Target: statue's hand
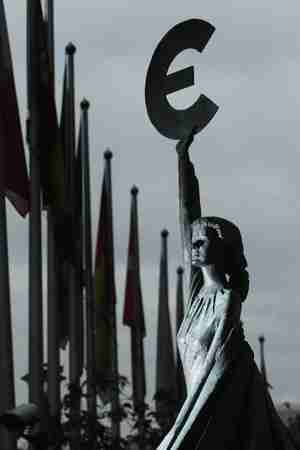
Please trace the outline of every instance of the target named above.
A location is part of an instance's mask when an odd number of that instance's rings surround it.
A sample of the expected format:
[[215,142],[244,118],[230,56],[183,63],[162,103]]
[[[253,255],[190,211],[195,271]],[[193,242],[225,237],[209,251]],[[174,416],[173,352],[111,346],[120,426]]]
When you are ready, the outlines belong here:
[[183,156],[186,152],[188,152],[190,146],[194,139],[194,136],[196,131],[196,127],[194,127],[187,135],[180,139],[176,145],[176,150],[179,156]]

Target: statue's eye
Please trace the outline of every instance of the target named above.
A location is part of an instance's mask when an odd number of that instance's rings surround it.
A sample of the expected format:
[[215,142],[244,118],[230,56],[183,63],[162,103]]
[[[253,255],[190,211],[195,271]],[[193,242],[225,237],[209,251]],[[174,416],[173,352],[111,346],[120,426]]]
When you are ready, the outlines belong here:
[[193,248],[196,249],[200,248],[204,243],[204,240],[200,239],[194,242],[193,243]]

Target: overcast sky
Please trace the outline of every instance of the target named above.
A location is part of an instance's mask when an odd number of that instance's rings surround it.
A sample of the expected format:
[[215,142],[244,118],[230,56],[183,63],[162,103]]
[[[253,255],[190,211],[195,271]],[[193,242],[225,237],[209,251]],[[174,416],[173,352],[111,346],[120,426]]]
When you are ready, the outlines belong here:
[[[111,0],[61,0],[56,2],[56,79],[57,105],[60,112],[65,45],[71,41],[78,47],[75,57],[77,122],[79,117],[79,104],[84,96],[90,101],[90,129],[93,247],[95,243],[103,165],[103,152],[108,145],[113,151],[112,169],[118,308],[120,367],[121,374],[130,375],[129,348],[129,330],[121,325],[129,226],[130,187],[135,183],[139,188],[139,210],[141,271],[147,334],[145,345],[147,371],[148,399],[154,394],[158,289],[158,266],[160,250],[160,232],[164,227],[170,231],[169,244],[170,307],[174,319],[175,303],[176,268],[181,263],[179,239],[176,142],[163,137],[154,128],[147,117],[144,99],[144,84],[149,61],[157,44],[167,31],[181,21],[192,18],[205,19],[217,28],[202,55],[190,49],[177,57],[170,71],[191,65],[195,66],[195,86],[170,96],[169,102],[180,109],[189,106],[202,92],[221,107],[213,120],[195,139],[190,153],[199,177],[204,215],[218,215],[233,221],[241,228],[251,280],[250,294],[243,307],[245,333],[259,363],[258,336],[263,332],[266,337],[266,361],[269,380],[273,388],[271,393],[275,401],[299,401],[300,353],[299,254],[300,210],[297,194],[300,190],[299,170],[300,108],[300,8],[297,1],[276,2],[269,0],[202,1],[176,2],[169,0],[162,2]],[[9,204],[8,219],[17,403],[27,401],[27,390],[19,378],[28,371],[28,220],[20,218]],[[24,125],[26,107],[26,1],[5,0],[21,117]],[[46,230],[44,217],[43,222],[44,251]]]

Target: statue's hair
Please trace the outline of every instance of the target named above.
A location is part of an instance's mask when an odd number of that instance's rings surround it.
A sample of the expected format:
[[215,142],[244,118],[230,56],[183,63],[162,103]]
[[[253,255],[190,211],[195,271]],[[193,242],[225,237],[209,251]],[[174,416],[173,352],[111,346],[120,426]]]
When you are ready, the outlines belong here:
[[213,216],[205,217],[195,220],[192,225],[197,224],[201,226],[212,228],[224,246],[224,270],[227,280],[227,286],[239,293],[242,301],[246,299],[249,289],[249,275],[246,269],[248,264],[244,254],[244,250],[240,231],[236,225],[225,219]]

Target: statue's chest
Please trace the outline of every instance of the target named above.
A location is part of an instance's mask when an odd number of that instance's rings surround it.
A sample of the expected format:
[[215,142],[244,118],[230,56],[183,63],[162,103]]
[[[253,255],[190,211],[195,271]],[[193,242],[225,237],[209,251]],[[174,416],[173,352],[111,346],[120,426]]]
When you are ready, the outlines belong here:
[[192,366],[195,360],[200,357],[205,358],[210,346],[215,333],[218,318],[216,314],[215,303],[215,296],[211,296],[197,299],[195,301],[187,311],[177,336],[178,349],[182,360],[183,366],[187,369]]

